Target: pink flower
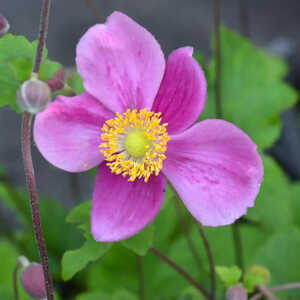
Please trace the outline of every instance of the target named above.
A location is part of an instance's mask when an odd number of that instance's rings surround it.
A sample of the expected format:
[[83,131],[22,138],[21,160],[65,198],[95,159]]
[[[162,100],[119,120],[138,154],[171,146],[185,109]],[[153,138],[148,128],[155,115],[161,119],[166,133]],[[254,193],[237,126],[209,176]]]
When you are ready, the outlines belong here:
[[206,99],[206,81],[202,70],[192,56],[193,48],[187,47],[178,49],[171,53],[166,63],[160,47],[155,39],[149,32],[122,13],[116,12],[110,16],[105,24],[95,25],[82,37],[77,47],[76,59],[78,70],[83,79],[86,92],[73,98],[60,96],[43,112],[37,115],[34,128],[35,141],[42,155],[55,166],[70,172],[82,172],[99,165],[93,196],[91,216],[91,228],[94,238],[98,241],[116,241],[127,238],[137,233],[153,220],[159,211],[163,202],[166,179],[170,181],[189,211],[198,221],[207,226],[218,226],[230,224],[246,213],[248,207],[252,206],[260,188],[263,174],[262,161],[252,140],[242,131],[232,124],[223,120],[211,119],[195,123],[204,107]]

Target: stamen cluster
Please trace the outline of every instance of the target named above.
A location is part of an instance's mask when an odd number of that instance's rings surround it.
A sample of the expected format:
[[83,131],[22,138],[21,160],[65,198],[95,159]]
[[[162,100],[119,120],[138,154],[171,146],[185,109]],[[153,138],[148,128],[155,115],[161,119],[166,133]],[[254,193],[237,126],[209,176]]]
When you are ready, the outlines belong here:
[[[125,176],[129,176],[129,181],[133,181],[138,178],[144,178],[145,182],[147,182],[152,174],[158,175],[162,167],[163,160],[167,158],[165,154],[167,147],[166,148],[167,143],[170,139],[166,129],[167,123],[161,125],[161,113],[148,112],[147,109],[138,110],[134,109],[134,110],[127,109],[124,114],[116,113],[116,117],[105,122],[102,128],[102,133],[101,137],[103,142],[100,146],[101,152],[105,157],[108,162],[107,164],[113,173]],[[126,149],[126,139],[133,131],[142,131],[145,135],[147,141],[145,154],[141,157],[135,157],[130,154],[128,147]]]

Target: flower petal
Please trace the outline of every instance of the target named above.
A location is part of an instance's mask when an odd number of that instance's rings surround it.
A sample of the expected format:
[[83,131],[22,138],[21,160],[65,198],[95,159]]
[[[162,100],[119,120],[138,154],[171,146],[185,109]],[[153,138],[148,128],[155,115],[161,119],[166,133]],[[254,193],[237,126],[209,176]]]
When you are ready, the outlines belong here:
[[79,172],[87,170],[96,166],[104,159],[100,151],[99,146],[101,142],[101,127],[106,120],[113,117],[113,113],[107,110],[98,100],[86,93],[85,93],[72,98],[60,96],[44,111],[37,115],[34,126],[34,136],[35,142],[39,150],[46,160],[55,166],[70,172]]
[[118,241],[129,237],[137,233],[152,221],[159,211],[163,201],[165,186],[165,179],[163,175],[155,176],[151,176],[147,183],[141,179],[130,182],[121,175],[117,175],[112,173],[105,163],[101,163],[96,179],[92,205],[91,226],[92,233],[96,241],[107,242]]
[[98,99],[110,109],[121,113],[128,108],[146,108],[150,109],[159,88],[163,75],[165,66],[165,62],[163,54],[159,45],[151,33],[125,15],[119,12],[114,12],[107,20],[106,24],[99,24],[92,27],[87,32],[81,39],[77,47],[77,55],[76,60],[79,72],[83,79],[86,90]]
[[230,224],[246,213],[247,208],[254,205],[254,201],[259,191],[263,175],[263,165],[254,143],[244,132],[229,122],[211,119],[211,120],[202,121],[180,135],[173,136],[168,144],[167,158],[164,162],[163,171],[174,187],[190,212],[198,221],[207,226],[218,226]]
[[204,74],[200,66],[192,56],[194,50],[190,47],[186,47],[175,50],[171,53],[168,59],[165,74],[161,86],[154,102],[152,110],[156,112],[162,112],[162,121],[168,123],[167,129],[169,133],[174,134],[183,130],[191,126],[199,117],[205,105],[206,99],[206,94],[207,86]]

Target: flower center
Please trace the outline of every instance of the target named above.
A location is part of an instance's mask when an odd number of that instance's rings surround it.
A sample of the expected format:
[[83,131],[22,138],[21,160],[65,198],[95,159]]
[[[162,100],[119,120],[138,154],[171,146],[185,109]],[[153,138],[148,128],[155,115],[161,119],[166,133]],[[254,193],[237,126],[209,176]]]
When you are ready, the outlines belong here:
[[132,157],[137,158],[139,158],[144,157],[149,147],[150,142],[146,135],[144,131],[136,130],[138,131],[133,131],[128,134],[125,140],[125,147],[127,151]]
[[146,183],[152,174],[159,175],[163,160],[166,159],[165,153],[167,148],[167,143],[170,139],[166,129],[167,124],[161,124],[161,113],[148,112],[147,109],[137,110],[132,110],[128,109],[124,114],[116,113],[116,117],[105,122],[102,128],[102,133],[101,137],[103,142],[99,147],[106,160],[108,165],[113,173],[125,176],[129,176],[129,181],[133,181],[138,178],[144,178]]

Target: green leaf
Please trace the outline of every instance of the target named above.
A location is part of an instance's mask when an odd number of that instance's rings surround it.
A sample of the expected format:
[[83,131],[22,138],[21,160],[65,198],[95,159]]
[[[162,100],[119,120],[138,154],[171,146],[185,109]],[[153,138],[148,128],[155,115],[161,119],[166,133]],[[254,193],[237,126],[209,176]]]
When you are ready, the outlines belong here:
[[113,294],[112,299],[113,300],[138,300],[138,299],[135,295],[130,292],[126,290],[120,290],[122,291],[117,291],[117,292]]
[[197,289],[192,286],[187,287],[189,288],[184,289],[184,290],[181,295],[178,299],[179,300],[202,300],[206,299]]
[[[242,129],[257,143],[259,147],[264,148],[271,146],[279,136],[281,128],[279,114],[283,111],[294,105],[297,99],[297,92],[282,80],[288,70],[283,60],[276,58],[257,48],[249,41],[243,37],[227,29],[222,28],[221,32],[222,54],[222,67],[221,95],[224,119],[232,122]],[[209,67],[208,86],[208,100],[202,117],[207,118],[215,118],[215,92],[214,88],[215,76],[215,59],[214,57]]]
[[16,111],[19,112],[21,111],[18,107],[16,100],[17,91],[20,85],[18,81],[16,81],[13,73],[8,67],[8,66],[0,61],[0,107],[4,106],[9,105]]
[[121,241],[121,244],[135,252],[137,254],[142,256],[146,255],[149,249],[153,246],[154,234],[154,229],[155,227],[153,223],[149,225],[140,232],[134,236],[128,239]]
[[84,92],[83,81],[80,75],[79,75],[75,70],[73,74],[68,81],[69,86],[78,94],[79,94]]
[[[285,173],[280,168],[271,157],[263,155],[264,171],[264,180],[263,180],[260,192],[255,202],[255,206],[249,209],[247,216],[250,220],[254,220],[259,224],[264,227],[265,230],[275,231],[276,230],[283,230],[289,227],[293,223],[292,204],[293,192],[291,188],[291,184],[286,177]],[[275,218],[277,222],[274,222]]]
[[[16,99],[17,90],[24,81],[28,80],[32,71],[33,62],[36,54],[37,42],[30,43],[24,36],[17,36],[10,34],[8,34],[0,39],[0,107],[8,105],[17,112],[21,112],[21,111],[17,104]],[[61,67],[61,65],[50,60],[46,59],[47,55],[47,49],[45,49],[41,66],[40,75],[41,80],[49,80]]]
[[216,272],[227,288],[228,288],[237,284],[241,278],[242,274],[242,271],[236,266],[229,267],[223,266],[217,266],[216,268]]
[[90,215],[91,205],[91,201],[85,201],[76,206],[69,214],[66,219],[67,222],[72,223],[89,223],[90,221]]
[[92,239],[88,239],[80,249],[67,251],[64,255],[62,261],[62,278],[66,281],[70,279],[77,273],[86,267],[89,262],[92,262],[97,260],[104,256],[105,253],[111,248],[112,244],[110,243],[101,243],[97,242]]
[[[300,279],[300,272],[299,274],[300,266],[299,252],[300,246],[300,230],[297,228],[291,228],[284,232],[274,234],[271,238],[267,240],[264,246],[260,248],[253,260],[253,264],[258,264],[265,267],[270,271],[271,277],[270,286],[293,282],[298,282]],[[300,299],[300,289],[285,291],[280,297],[280,299],[286,299],[293,300]]]
[[245,288],[246,288],[248,292],[252,293],[258,285],[263,284],[265,284],[264,285],[268,283],[270,279],[270,274],[268,270],[262,266],[254,265],[249,268],[246,272],[243,279],[243,284]]
[[[125,288],[129,290],[137,290],[138,286],[137,267],[137,263],[136,254],[132,251],[124,247],[119,243],[115,243],[114,245],[106,255],[99,261],[90,266],[89,271],[87,275],[87,284],[89,290],[97,290],[111,294],[116,292],[121,289]],[[147,257],[151,255],[147,255]],[[146,275],[146,269],[145,272]]]
[[105,300],[109,299],[109,297],[108,295],[101,292],[91,292],[93,293],[88,293],[82,294],[76,297],[76,300]]

